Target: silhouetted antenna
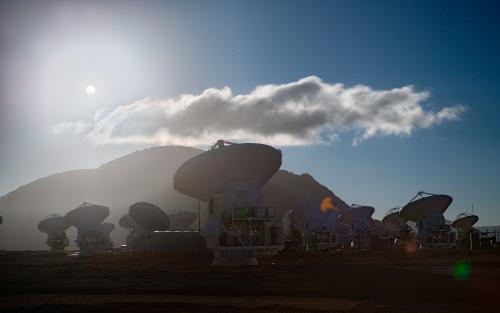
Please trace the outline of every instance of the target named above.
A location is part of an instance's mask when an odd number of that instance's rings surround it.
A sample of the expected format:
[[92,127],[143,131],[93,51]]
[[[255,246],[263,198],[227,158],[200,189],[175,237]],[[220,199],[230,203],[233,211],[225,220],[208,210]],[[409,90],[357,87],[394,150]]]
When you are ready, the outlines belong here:
[[[249,143],[245,144],[236,144],[220,139],[209,151],[200,154],[188,160],[179,167],[174,175],[174,189],[184,194],[209,203],[209,214],[205,233],[209,246],[213,250],[214,256],[213,265],[239,264],[244,265],[257,264],[256,254],[256,240],[258,240],[259,254],[274,255],[284,248],[283,237],[275,231],[281,229],[281,222],[275,215],[274,208],[264,207],[263,202],[263,196],[262,188],[280,168],[282,161],[281,151],[266,145]],[[273,234],[277,236],[268,238],[263,234]],[[228,240],[220,240],[222,234]],[[270,222],[260,223],[264,218]],[[255,225],[263,225],[256,230]]]
[[226,140],[219,139],[216,143],[209,147],[209,151],[218,148],[223,148],[232,145],[237,144]]
[[[83,204],[67,213],[64,217],[65,223],[71,226],[75,226],[78,230],[78,234],[76,242],[80,250],[80,256],[92,256],[96,250],[108,250],[112,248],[112,243],[109,237],[109,234],[104,231],[101,224],[110,214],[109,208],[104,206],[84,202]],[[105,226],[105,228],[112,226]]]
[[423,191],[419,191],[409,202],[409,203],[413,201],[418,198],[421,199],[425,197],[423,196],[435,196],[438,194],[435,194]]
[[129,215],[135,224],[146,230],[150,232],[159,231],[167,231],[170,226],[170,220],[166,213],[165,213],[157,206],[153,204],[145,202],[137,202],[129,207]]

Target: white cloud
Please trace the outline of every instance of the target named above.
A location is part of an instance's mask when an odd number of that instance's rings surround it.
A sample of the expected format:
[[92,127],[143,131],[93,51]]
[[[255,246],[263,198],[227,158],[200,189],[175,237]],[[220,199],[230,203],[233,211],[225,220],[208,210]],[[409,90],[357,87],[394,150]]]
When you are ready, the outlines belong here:
[[[342,84],[330,84],[322,82],[318,77],[311,76],[288,84],[259,86],[247,94],[233,95],[231,89],[227,87],[220,89],[211,88],[198,95],[182,95],[177,98],[164,99],[146,98],[130,104],[120,106],[110,112],[103,114],[99,113],[87,135],[90,140],[96,144],[119,144],[123,143],[144,144],[167,144],[200,145],[210,144],[221,138],[227,139],[267,143],[280,146],[291,145],[302,145],[329,142],[338,139],[338,133],[353,130],[362,134],[354,139],[354,144],[378,134],[385,135],[410,135],[416,128],[427,128],[445,121],[458,119],[465,110],[463,106],[445,107],[438,111],[425,111],[421,104],[431,95],[426,91],[417,91],[411,86],[386,90],[374,90],[367,86],[359,85],[347,88]],[[87,129],[63,122],[57,131]]]
[[57,135],[65,132],[69,132],[77,134],[80,134],[85,132],[92,127],[92,123],[87,123],[83,121],[78,121],[74,122],[61,122],[52,126],[52,133]]

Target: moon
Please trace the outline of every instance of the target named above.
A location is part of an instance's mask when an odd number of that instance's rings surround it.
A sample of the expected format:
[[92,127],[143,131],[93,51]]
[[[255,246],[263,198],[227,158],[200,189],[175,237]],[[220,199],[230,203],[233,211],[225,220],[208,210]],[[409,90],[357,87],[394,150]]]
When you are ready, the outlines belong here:
[[91,84],[86,86],[85,90],[88,95],[94,95],[96,91],[96,87],[95,86]]

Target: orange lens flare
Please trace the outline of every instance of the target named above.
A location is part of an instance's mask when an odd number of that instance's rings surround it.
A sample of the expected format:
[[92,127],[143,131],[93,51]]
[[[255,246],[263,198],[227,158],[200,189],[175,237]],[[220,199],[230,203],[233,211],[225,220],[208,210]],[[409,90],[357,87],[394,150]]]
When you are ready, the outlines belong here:
[[334,211],[338,210],[337,209],[337,208],[333,201],[332,197],[328,196],[321,201],[320,207],[320,211],[324,213]]
[[417,242],[416,242],[412,240],[408,240],[410,241],[406,241],[403,248],[406,255],[412,255],[416,253],[418,249],[418,247]]

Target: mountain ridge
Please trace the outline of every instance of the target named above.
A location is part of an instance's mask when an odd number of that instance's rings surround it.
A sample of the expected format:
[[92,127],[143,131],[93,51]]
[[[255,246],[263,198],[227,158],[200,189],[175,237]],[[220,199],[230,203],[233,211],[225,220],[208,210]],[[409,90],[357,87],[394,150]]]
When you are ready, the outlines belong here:
[[[17,250],[26,250],[47,249],[44,243],[46,235],[37,231],[36,224],[44,217],[51,214],[64,214],[84,202],[88,202],[108,206],[112,214],[104,221],[113,223],[117,226],[111,235],[116,246],[123,243],[127,230],[118,227],[118,219],[128,211],[128,207],[135,202],[144,201],[156,204],[168,214],[180,210],[197,212],[198,201],[173,190],[173,176],[177,168],[187,160],[204,151],[195,148],[179,146],[159,146],[136,151],[104,163],[95,169],[77,169],[49,175],[21,186],[0,198],[0,210],[4,218],[4,224],[0,226],[0,249]],[[265,205],[276,207],[280,215],[298,205],[306,198],[322,198],[330,195],[339,207],[348,206],[329,189],[318,182],[308,173],[299,175],[285,170],[279,170],[264,187]],[[203,226],[206,218],[206,204],[202,203],[201,218]],[[71,227],[67,234],[71,242],[76,236],[76,231]]]

